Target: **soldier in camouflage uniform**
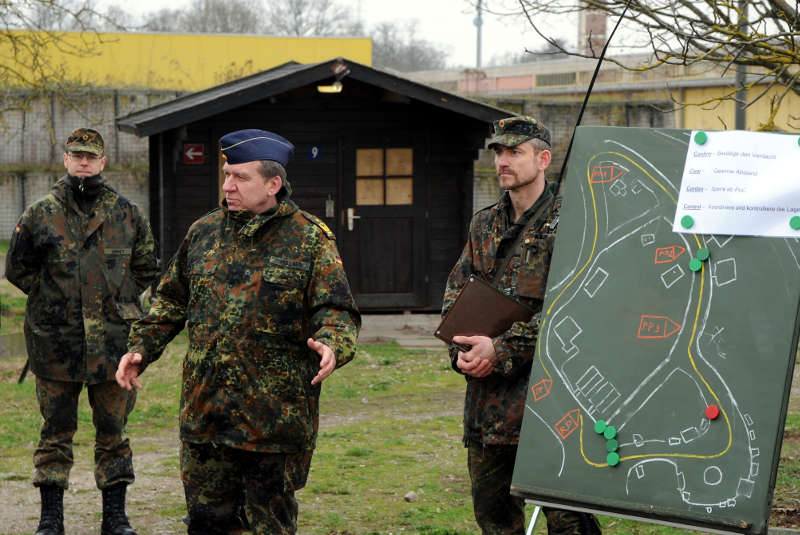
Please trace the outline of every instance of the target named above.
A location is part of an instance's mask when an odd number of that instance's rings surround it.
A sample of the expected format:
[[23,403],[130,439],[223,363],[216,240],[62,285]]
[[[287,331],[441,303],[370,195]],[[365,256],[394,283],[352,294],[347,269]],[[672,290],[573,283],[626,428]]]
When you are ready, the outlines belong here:
[[[453,341],[468,351],[460,351],[454,346],[449,350],[453,369],[465,375],[467,384],[464,412],[464,442],[468,450],[468,464],[472,485],[473,506],[476,520],[484,535],[524,534],[524,500],[509,493],[532,361],[537,339],[539,321],[558,219],[557,185],[545,182],[545,172],[551,161],[549,130],[531,117],[513,117],[494,122],[494,135],[487,146],[495,151],[495,162],[500,187],[505,191],[498,203],[476,213],[471,222],[468,241],[448,278],[442,311],[445,315],[471,274],[496,283],[497,287],[537,311],[529,323],[516,322],[505,332],[493,339],[485,336],[456,336]],[[601,533],[593,515],[545,508],[549,535],[593,535]]]
[[103,138],[94,129],[78,128],[68,136],[63,161],[68,173],[57,182],[50,193],[25,210],[12,236],[6,262],[6,278],[28,295],[24,328],[30,368],[36,376],[36,392],[43,420],[40,439],[34,454],[34,485],[39,487],[42,499],[42,513],[36,535],[63,535],[63,494],[73,462],[72,439],[77,427],[78,396],[86,383],[95,427],[95,480],[103,495],[103,535],[135,535],[124,512],[126,486],[134,481],[130,444],[123,434],[127,418],[134,405],[136,395],[118,387],[113,378],[121,355],[125,349],[131,322],[141,316],[137,297],[156,278],[158,271],[152,232],[138,207],[106,185],[102,173],[105,163]]
[[294,146],[276,133],[250,129],[231,133],[221,137],[225,199],[222,206],[193,223],[160,283],[148,315],[134,325],[129,341],[129,353],[123,356],[116,377],[125,388],[139,387],[138,374],[160,356],[167,343],[187,325],[190,344],[183,365],[183,385],[180,408],[181,472],[187,501],[189,534],[226,534],[240,531],[247,523],[254,533],[289,534],[297,532],[297,504],[293,493],[305,485],[318,430],[318,404],[322,380],[353,358],[360,320],[332,233],[322,221],[297,207],[291,198],[285,168]]

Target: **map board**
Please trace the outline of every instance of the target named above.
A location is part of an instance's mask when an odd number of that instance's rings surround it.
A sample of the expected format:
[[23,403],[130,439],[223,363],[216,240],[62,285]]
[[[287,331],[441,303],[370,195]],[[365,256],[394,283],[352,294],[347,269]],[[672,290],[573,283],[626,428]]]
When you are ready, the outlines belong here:
[[511,491],[534,502],[722,533],[766,533],[796,352],[800,295],[800,238],[773,238],[673,232],[673,224],[691,130],[579,127],[570,156],[556,243],[548,281],[536,356],[533,365]]

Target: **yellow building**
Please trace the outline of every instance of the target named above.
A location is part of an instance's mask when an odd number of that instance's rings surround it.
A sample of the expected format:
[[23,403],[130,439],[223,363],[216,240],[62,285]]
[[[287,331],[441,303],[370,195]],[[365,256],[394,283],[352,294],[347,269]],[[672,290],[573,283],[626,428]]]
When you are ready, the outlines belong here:
[[[58,32],[40,52],[55,72],[63,72],[69,81],[96,86],[161,89],[193,91],[210,87],[291,61],[302,63],[318,62],[341,56],[346,57],[366,65],[371,65],[372,44],[370,38],[314,38],[219,34],[129,33],[100,33]],[[0,61],[7,65],[16,63],[14,55],[5,40],[0,49]]]

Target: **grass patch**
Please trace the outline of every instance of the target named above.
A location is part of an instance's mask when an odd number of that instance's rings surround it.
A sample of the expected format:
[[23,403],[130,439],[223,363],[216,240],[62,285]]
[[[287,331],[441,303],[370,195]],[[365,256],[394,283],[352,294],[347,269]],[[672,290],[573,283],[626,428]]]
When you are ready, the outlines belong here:
[[787,413],[784,431],[787,434],[800,436],[800,413]]
[[[5,334],[17,332],[21,332],[23,328],[25,308],[27,299],[24,293],[15,287],[6,279],[2,278],[0,281],[0,334]],[[8,242],[6,240],[6,248]]]
[[[466,452],[461,443],[464,379],[450,370],[445,351],[406,350],[392,343],[363,346],[354,361],[334,373],[324,384],[321,405],[320,433],[307,486],[296,494],[300,505],[299,532],[305,535],[349,535],[404,533],[427,535],[463,535],[476,533],[466,463]],[[139,535],[185,532],[181,519],[186,514],[180,482],[177,429],[182,359],[188,344],[183,332],[141,378],[144,385],[128,424],[137,474],[128,512]],[[21,361],[0,363],[0,483],[19,486],[20,492],[30,492],[30,519],[38,516],[38,500],[30,484],[32,451],[38,438],[39,418],[32,378],[17,386],[15,372]],[[786,425],[787,430],[777,477],[775,506],[790,509],[800,505],[800,413],[790,413]],[[609,517],[600,517],[605,535],[678,535],[687,530]],[[75,457],[84,459],[76,469],[90,475],[94,429],[85,393],[81,399]],[[69,516],[83,514],[93,526],[96,522],[98,497],[91,481],[69,501]],[[534,533],[546,535],[546,523],[541,517]],[[412,490],[419,500],[408,501],[404,498]],[[7,533],[30,533],[29,521],[25,528]]]

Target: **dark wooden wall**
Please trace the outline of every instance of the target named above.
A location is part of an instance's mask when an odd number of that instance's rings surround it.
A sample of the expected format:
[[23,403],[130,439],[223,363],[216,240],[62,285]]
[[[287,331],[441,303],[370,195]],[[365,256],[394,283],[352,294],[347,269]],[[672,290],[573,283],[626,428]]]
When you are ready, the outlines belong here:
[[[160,233],[159,218],[161,207],[158,169],[163,169],[163,248],[168,258],[175,252],[191,223],[217,206],[218,138],[228,132],[245,128],[258,128],[277,132],[296,144],[295,153],[287,168],[294,199],[300,207],[320,217],[339,235],[343,232],[341,176],[350,181],[355,147],[414,146],[415,181],[424,181],[422,198],[415,197],[415,204],[422,203],[426,214],[424,272],[428,279],[424,304],[418,309],[439,310],[447,274],[463,248],[472,205],[472,171],[477,152],[490,130],[490,124],[414,100],[347,78],[342,94],[323,95],[313,85],[266,99],[151,137],[151,217],[157,237]],[[205,143],[209,154],[204,165],[184,165],[181,153],[183,143]],[[335,217],[325,219],[324,206],[329,197],[335,201]],[[309,160],[308,153],[313,144],[322,150],[318,160]]]

